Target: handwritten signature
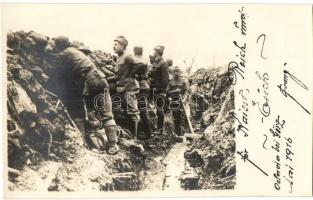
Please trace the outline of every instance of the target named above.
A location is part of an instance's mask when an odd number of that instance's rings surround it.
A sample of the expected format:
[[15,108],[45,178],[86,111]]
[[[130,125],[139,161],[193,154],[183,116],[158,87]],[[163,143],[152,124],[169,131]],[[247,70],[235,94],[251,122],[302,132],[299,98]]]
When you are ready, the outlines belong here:
[[[299,79],[295,76],[290,73],[289,71],[285,70],[283,70],[284,78],[284,82],[283,84],[279,84],[278,87],[279,88],[281,93],[287,98],[289,97],[290,98],[300,106],[306,113],[311,114],[296,98],[287,91],[288,87],[289,79],[290,77],[293,81],[293,82],[300,86],[302,88],[306,90],[308,90],[308,87]],[[285,66],[288,64],[286,63],[283,65]]]

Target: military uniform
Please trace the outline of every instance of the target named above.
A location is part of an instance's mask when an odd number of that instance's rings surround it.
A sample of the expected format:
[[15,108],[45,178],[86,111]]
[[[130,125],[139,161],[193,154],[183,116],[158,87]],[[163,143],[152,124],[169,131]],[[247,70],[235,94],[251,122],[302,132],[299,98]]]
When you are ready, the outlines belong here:
[[[138,108],[140,112],[140,125],[139,123],[140,128],[145,134],[146,138],[150,138],[152,133],[148,112],[148,102],[149,92],[150,88],[148,78],[148,62],[140,56],[139,55],[135,58],[140,60],[139,62],[143,64],[139,66],[138,74],[137,75],[137,79],[139,83],[140,91],[139,89],[138,102]],[[134,50],[136,54],[136,46]],[[141,49],[141,56],[142,54],[142,47]]]
[[[183,110],[182,106],[183,100],[188,97],[187,96],[189,91],[189,85],[187,80],[181,75],[183,73],[179,70],[174,71],[174,77],[173,79],[169,81],[167,88],[167,93],[171,100],[170,107],[171,109],[175,127],[175,132],[177,136],[183,136],[182,132],[181,127],[183,119],[182,118]],[[179,76],[176,79],[175,76]]]
[[173,64],[173,60],[171,59],[167,59],[166,62],[168,68],[169,76],[169,80],[173,79],[172,78],[172,71],[174,68]]
[[116,153],[118,149],[116,145],[117,140],[116,129],[116,125],[115,121],[113,117],[112,108],[112,103],[111,98],[109,92],[109,86],[105,76],[84,53],[73,47],[67,47],[66,40],[62,37],[56,39],[56,46],[60,48],[61,52],[59,54],[59,65],[65,76],[71,79],[71,77],[81,79],[83,82],[84,87],[82,92],[85,100],[87,111],[96,111],[98,114],[103,126],[99,128],[104,128],[108,139],[109,145],[108,153],[112,154]]
[[[158,122],[158,130],[162,132],[164,121],[164,109],[167,107],[166,102],[166,90],[168,83],[169,79],[169,75],[168,68],[166,63],[162,57],[158,57],[150,64],[152,64],[152,68],[149,74],[150,80],[150,94],[154,101],[156,106]],[[158,45],[155,49],[157,51],[161,51],[163,54],[164,47]]]
[[137,135],[137,129],[138,123],[140,119],[140,113],[138,107],[137,97],[139,92],[139,84],[135,77],[138,72],[138,69],[140,65],[140,60],[136,59],[133,55],[125,51],[117,57],[116,66],[117,71],[115,76],[116,84],[116,92],[120,97],[122,101],[122,106],[121,110],[123,110],[128,118],[129,123],[130,121],[129,127],[130,131],[135,135]]
[[[208,103],[206,99],[205,98],[205,89],[203,83],[197,83],[191,86],[191,95],[192,99],[195,104],[195,110],[194,108],[196,122],[197,121],[201,120],[202,114],[206,109],[208,105]],[[198,82],[203,80],[201,80],[197,79]]]

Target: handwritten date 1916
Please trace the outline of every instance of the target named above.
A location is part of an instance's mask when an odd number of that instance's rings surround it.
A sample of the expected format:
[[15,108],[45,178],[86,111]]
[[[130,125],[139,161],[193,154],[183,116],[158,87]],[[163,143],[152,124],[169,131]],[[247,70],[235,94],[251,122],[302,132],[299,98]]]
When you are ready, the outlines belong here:
[[291,138],[288,138],[284,137],[286,142],[285,158],[286,162],[285,166],[287,167],[287,176],[284,176],[284,178],[289,184],[289,193],[292,193],[294,183],[293,180],[295,171],[293,167],[293,162],[292,164],[294,153],[292,149],[292,142],[293,142]]

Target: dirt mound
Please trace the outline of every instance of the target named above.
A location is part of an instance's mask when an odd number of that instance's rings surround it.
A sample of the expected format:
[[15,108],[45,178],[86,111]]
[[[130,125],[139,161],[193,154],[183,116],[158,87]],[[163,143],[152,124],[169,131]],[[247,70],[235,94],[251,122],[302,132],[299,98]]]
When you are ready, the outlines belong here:
[[189,162],[190,166],[194,167],[200,176],[200,184],[203,189],[233,189],[235,184],[235,176],[236,172],[235,161],[235,134],[233,113],[234,111],[234,93],[232,85],[231,85],[233,77],[229,75],[226,67],[206,69],[201,69],[192,76],[195,77],[205,74],[208,94],[207,98],[210,103],[209,107],[203,114],[202,118],[203,134],[184,155]]

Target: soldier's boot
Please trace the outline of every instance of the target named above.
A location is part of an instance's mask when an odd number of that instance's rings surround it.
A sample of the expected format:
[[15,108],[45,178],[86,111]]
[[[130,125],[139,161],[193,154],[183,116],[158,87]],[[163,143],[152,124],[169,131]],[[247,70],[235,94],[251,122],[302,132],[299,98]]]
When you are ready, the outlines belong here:
[[105,127],[105,131],[108,139],[108,145],[107,152],[109,155],[113,155],[118,153],[120,149],[119,148],[117,144],[117,131],[116,126],[107,126],[109,127]]
[[137,120],[134,120],[130,121],[129,127],[131,132],[135,138],[136,139],[138,139],[138,125],[139,121]]
[[176,142],[183,142],[182,132],[181,128],[180,123],[178,124],[175,123],[175,134],[174,138]]
[[175,126],[175,132],[177,136],[182,136],[182,132],[180,123],[176,123]]
[[140,114],[140,122],[142,125],[143,132],[145,133],[145,137],[142,139],[147,139],[151,138],[152,133],[151,133],[152,131],[150,123],[151,123],[149,119],[147,111],[145,110],[146,111],[141,111]]

